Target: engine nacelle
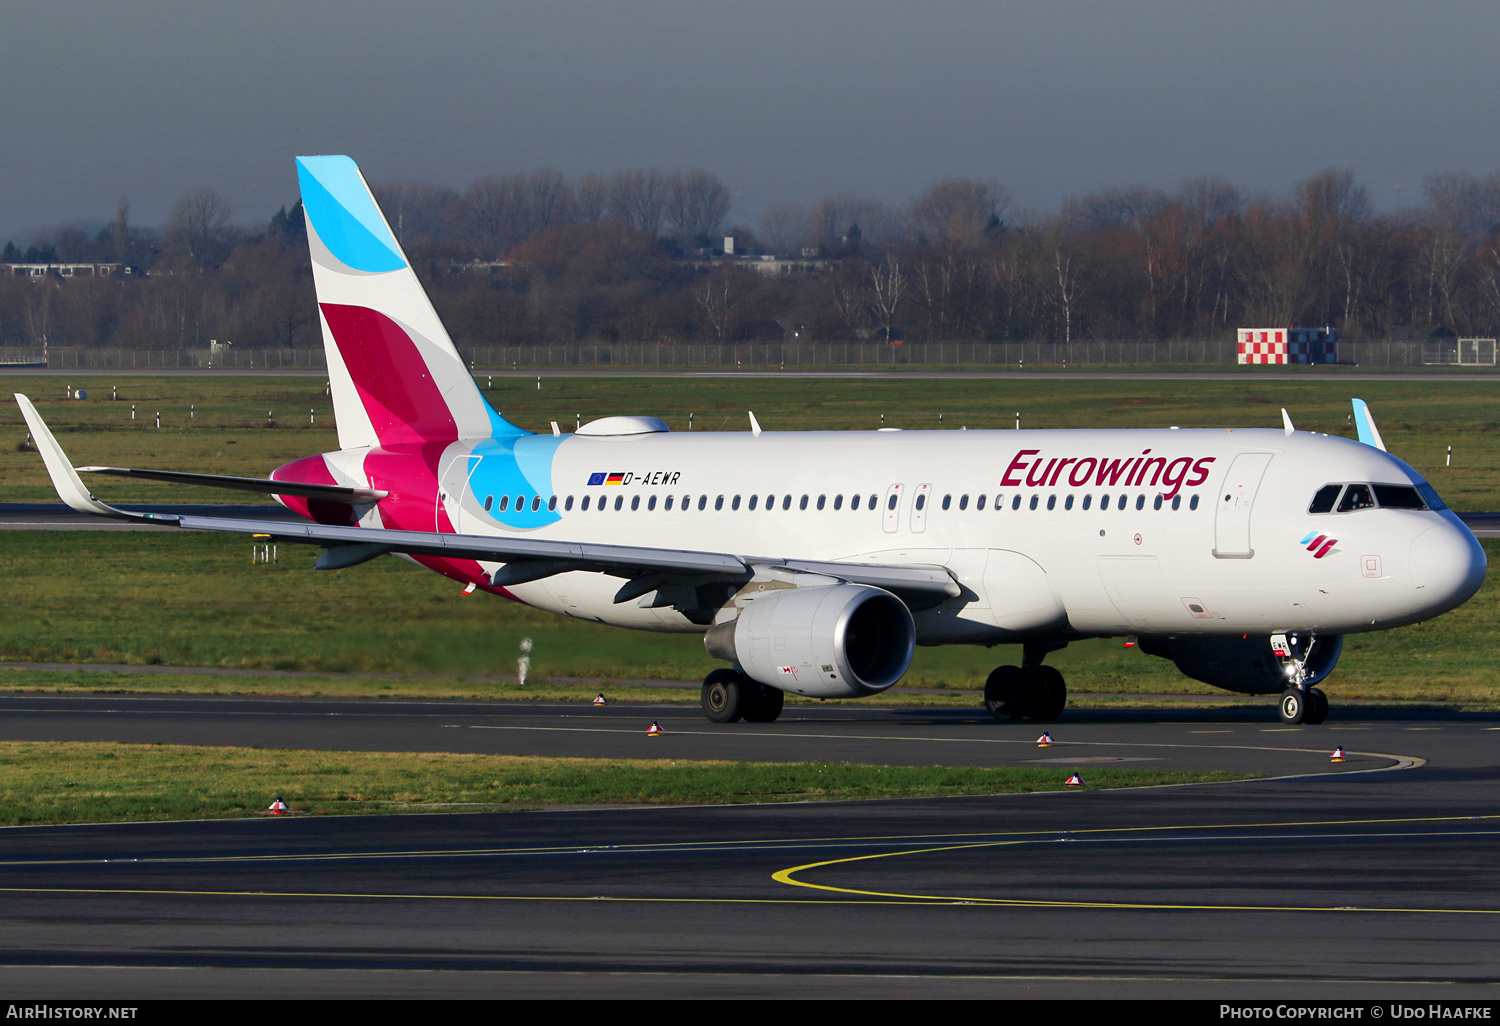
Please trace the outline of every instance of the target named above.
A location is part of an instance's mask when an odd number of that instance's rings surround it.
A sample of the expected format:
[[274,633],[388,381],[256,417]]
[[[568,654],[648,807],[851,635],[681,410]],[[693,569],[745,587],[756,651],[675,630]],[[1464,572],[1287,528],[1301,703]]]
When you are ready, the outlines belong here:
[[745,676],[781,690],[820,698],[855,697],[878,693],[894,685],[905,674],[915,651],[915,626],[907,606],[889,592],[873,587],[845,583],[766,592],[746,602],[738,619],[712,628],[704,638],[708,654],[736,663]]
[[[1138,640],[1141,651],[1173,661],[1181,672],[1192,678],[1229,691],[1247,694],[1269,694],[1282,692],[1290,682],[1284,663],[1273,651],[1270,639],[1266,637],[1233,638],[1142,636]],[[1306,685],[1318,684],[1332,672],[1341,654],[1343,635],[1322,635],[1309,644],[1304,635],[1293,647],[1293,655],[1306,660]]]

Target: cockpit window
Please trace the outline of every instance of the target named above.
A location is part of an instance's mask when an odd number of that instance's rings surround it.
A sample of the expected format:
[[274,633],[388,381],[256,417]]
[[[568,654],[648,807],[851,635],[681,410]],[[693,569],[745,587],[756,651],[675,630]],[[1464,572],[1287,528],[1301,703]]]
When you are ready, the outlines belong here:
[[1380,507],[1400,509],[1423,510],[1427,508],[1416,488],[1410,486],[1375,483],[1372,487]]
[[1351,484],[1346,489],[1341,500],[1338,505],[1337,511],[1342,513],[1374,507],[1375,503],[1369,486],[1364,484]]
[[1428,509],[1436,511],[1441,511],[1449,509],[1429,483],[1422,481],[1416,486],[1419,493],[1425,501]]
[[1338,484],[1331,484],[1318,489],[1307,511],[1312,514],[1321,514],[1331,512],[1343,486]]

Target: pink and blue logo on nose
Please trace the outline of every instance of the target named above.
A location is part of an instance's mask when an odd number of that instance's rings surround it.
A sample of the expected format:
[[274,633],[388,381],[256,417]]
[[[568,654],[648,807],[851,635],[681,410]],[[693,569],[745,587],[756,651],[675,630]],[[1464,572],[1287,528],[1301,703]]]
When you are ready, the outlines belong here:
[[1299,543],[1303,545],[1314,554],[1314,558],[1321,559],[1331,551],[1337,543],[1337,539],[1314,531],[1305,536]]

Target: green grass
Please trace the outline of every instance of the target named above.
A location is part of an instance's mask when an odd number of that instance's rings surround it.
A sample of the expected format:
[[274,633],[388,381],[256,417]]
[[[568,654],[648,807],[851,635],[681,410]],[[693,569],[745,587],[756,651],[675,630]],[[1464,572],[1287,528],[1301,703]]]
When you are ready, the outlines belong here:
[[[707,656],[697,635],[650,634],[560,617],[484,594],[463,595],[455,583],[398,560],[378,560],[333,574],[310,570],[316,550],[284,545],[278,566],[251,565],[248,542],[232,537],[162,530],[158,532],[0,532],[0,580],[13,582],[12,597],[0,622],[0,661],[192,666],[312,673],[315,677],[74,674],[0,670],[0,687],[171,692],[518,698],[579,700],[595,693],[592,684],[551,684],[549,678],[698,680],[718,663]],[[1457,702],[1478,706],[1500,703],[1491,631],[1500,609],[1500,586],[1491,579],[1467,605],[1425,624],[1346,638],[1344,658],[1324,687],[1332,697]],[[1122,640],[1087,639],[1049,657],[1065,674],[1070,691],[1126,695],[1224,695],[1179,674],[1172,664],[1122,647]],[[970,692],[953,702],[972,705],[990,668],[1020,659],[1016,646],[920,648],[903,684]],[[639,701],[697,701],[696,692],[609,686],[611,697]],[[522,638],[532,638],[530,685],[518,688],[514,675]],[[935,699],[896,694],[883,701],[908,703]],[[1485,542],[1492,564],[1500,559],[1500,542]]]
[[[543,389],[536,390],[534,376],[477,378],[493,405],[517,424],[539,431],[620,412],[661,415],[676,430],[685,430],[691,412],[695,430],[746,430],[751,408],[767,430],[871,429],[882,425],[907,428],[946,428],[1012,428],[1019,410],[1024,428],[1279,427],[1283,405],[1301,429],[1354,436],[1349,420],[1351,394],[1369,401],[1389,447],[1430,478],[1454,509],[1500,510],[1500,380],[1473,382],[1435,376],[1419,381],[1346,381],[1336,374],[1294,379],[1245,374],[1229,381],[1172,380],[904,379],[553,377],[543,372]],[[337,447],[331,406],[323,394],[323,377],[190,376],[118,379],[121,401],[110,402],[110,377],[10,376],[0,382],[6,392],[29,393],[75,463],[150,467],[261,477],[285,461]],[[16,405],[0,403],[0,451],[0,497],[7,501],[56,501],[38,456],[15,450],[27,433]],[[122,480],[98,480],[97,491],[108,501],[244,502],[244,494]],[[66,401],[62,391],[69,384],[89,390],[87,401]],[[276,428],[265,427],[268,409],[276,413]],[[1454,466],[1445,468],[1446,449],[1454,447]],[[163,428],[153,428],[155,411],[162,411]],[[196,419],[188,420],[188,404],[197,404]],[[316,410],[316,426],[308,425],[308,410]]]
[[[0,825],[261,817],[276,796],[283,797],[294,815],[520,810],[551,806],[719,804],[927,797],[1063,790],[1070,769],[876,766],[840,763],[768,763],[650,759],[548,758],[442,753],[319,752],[166,745],[0,742]],[[1248,779],[1255,775],[1089,768],[1086,786],[1095,789]]]

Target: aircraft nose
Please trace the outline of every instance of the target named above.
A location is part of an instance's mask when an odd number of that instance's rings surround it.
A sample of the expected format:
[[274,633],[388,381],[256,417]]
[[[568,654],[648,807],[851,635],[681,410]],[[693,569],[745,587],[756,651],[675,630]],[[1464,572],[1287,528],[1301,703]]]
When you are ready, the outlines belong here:
[[1456,608],[1477,592],[1484,580],[1487,564],[1485,552],[1472,533],[1455,517],[1453,522],[1431,527],[1412,541],[1410,561],[1414,583],[1423,605],[1431,610],[1430,615]]

